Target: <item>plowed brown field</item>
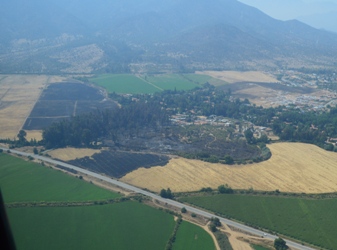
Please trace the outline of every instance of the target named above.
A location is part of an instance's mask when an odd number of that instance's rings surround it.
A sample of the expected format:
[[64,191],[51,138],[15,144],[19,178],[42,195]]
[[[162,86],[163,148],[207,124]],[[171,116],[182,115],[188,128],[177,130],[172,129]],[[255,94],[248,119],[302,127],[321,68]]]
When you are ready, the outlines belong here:
[[204,187],[208,187],[217,188],[218,186],[226,183],[235,189],[247,189],[252,188],[256,190],[274,190],[278,189],[282,192],[313,193],[337,192],[337,153],[326,151],[314,145],[299,143],[277,143],[268,145],[272,152],[272,157],[267,161],[249,165],[231,166],[219,164],[212,164],[196,160],[190,160],[182,158],[173,159],[164,167],[156,167],[149,169],[139,169],[128,174],[122,178],[122,181],[158,192],[163,188],[171,188],[172,192],[193,191],[198,190]]

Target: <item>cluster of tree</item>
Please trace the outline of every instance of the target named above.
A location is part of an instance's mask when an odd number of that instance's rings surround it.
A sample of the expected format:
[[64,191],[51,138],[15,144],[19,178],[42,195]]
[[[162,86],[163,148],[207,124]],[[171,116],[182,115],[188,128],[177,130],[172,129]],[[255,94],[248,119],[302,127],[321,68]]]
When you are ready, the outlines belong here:
[[12,139],[1,139],[0,142],[2,143],[9,144],[10,146],[10,148],[22,147],[29,146],[37,146],[42,145],[42,142],[40,140],[39,142],[35,139],[31,139],[29,142],[26,138],[27,133],[23,130],[20,130],[17,136],[18,139],[10,140]]
[[298,110],[288,110],[281,113],[278,116],[272,123],[272,128],[275,134],[279,136],[281,140],[292,141],[296,141],[315,144],[328,150],[334,150],[333,144],[327,144],[325,143],[328,137],[337,137],[337,108],[331,108],[329,112],[318,113],[314,112],[302,112]]
[[216,232],[217,231],[217,227],[220,227],[221,226],[221,222],[220,222],[219,218],[215,217],[212,217],[210,221],[209,227],[212,232]]
[[162,189],[160,192],[160,196],[164,198],[170,199],[174,199],[172,198],[174,197],[172,192],[171,191],[169,187],[168,189],[164,190],[166,189]]
[[[295,141],[315,144],[332,151],[334,147],[324,144],[328,137],[337,137],[337,108],[331,108],[329,112],[303,111],[295,108],[282,106],[267,108],[258,107],[250,104],[247,99],[242,101],[238,99],[231,98],[231,92],[219,91],[213,86],[206,84],[201,88],[188,91],[165,91],[156,93],[153,95],[140,95],[134,96],[138,99],[145,100],[149,103],[160,106],[168,110],[170,114],[175,114],[180,113],[206,115],[204,116],[214,115],[247,120],[259,126],[271,127],[276,135],[278,135],[282,140],[289,141]],[[269,139],[265,136],[255,139],[251,130],[247,130],[245,134],[248,143],[252,144],[256,144],[260,142],[267,143]],[[132,99],[119,96],[119,101],[125,104],[129,104]]]
[[287,250],[288,248],[287,244],[286,246],[286,241],[281,238],[278,238],[274,240],[274,246],[276,250]]
[[43,131],[43,139],[46,148],[53,148],[69,146],[88,146],[86,147],[94,146],[98,139],[102,137],[109,137],[118,143],[118,135],[125,135],[129,136],[136,135],[145,129],[152,130],[157,130],[164,126],[169,124],[169,118],[165,111],[158,107],[142,102],[138,103],[133,103],[129,105],[118,109],[101,111],[100,110],[87,114],[76,116],[70,119],[55,123],[50,126]]
[[[213,115],[222,116],[236,119],[247,120],[259,126],[271,127],[276,135],[286,141],[296,141],[310,143],[318,145],[329,150],[334,150],[334,145],[325,143],[328,137],[337,137],[337,109],[332,109],[328,112],[303,112],[297,109],[284,107],[270,108],[266,109],[252,105],[246,100],[232,99],[230,91],[220,91],[210,84],[206,84],[201,88],[185,91],[168,90],[149,95],[142,94],[130,96],[118,95],[114,93],[109,95],[123,106],[119,109],[94,112],[90,114],[77,116],[52,125],[43,132],[43,138],[46,148],[70,146],[93,146],[98,139],[104,137],[109,137],[116,143],[120,134],[131,137],[146,129],[155,130],[169,124],[169,115],[180,113],[190,114],[192,118],[195,114],[208,116]],[[185,153],[184,157],[195,158],[211,162],[221,162],[232,165],[234,159],[229,156],[220,157],[204,152],[190,155]],[[245,135],[247,142],[254,145],[269,142],[265,135],[255,139],[251,130],[246,130]]]
[[222,185],[218,186],[218,192],[221,194],[233,194],[234,192],[234,191],[230,186],[229,187],[227,183],[226,185]]

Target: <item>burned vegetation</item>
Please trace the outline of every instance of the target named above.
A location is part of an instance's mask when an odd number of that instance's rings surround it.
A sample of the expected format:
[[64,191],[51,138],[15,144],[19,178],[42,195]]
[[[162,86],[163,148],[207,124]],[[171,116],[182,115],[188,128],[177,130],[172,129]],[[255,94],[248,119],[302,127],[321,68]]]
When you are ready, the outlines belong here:
[[[101,110],[97,110],[88,114],[80,115],[53,124],[44,130],[43,137],[46,148],[54,148],[70,146],[75,147],[88,147],[99,148],[103,146],[108,147],[116,153],[109,152],[117,159],[123,154],[115,152],[128,151],[164,155],[177,155],[187,158],[198,159],[214,163],[221,163],[230,164],[251,161],[256,162],[270,158],[270,153],[263,142],[257,139],[252,143],[247,141],[244,134],[244,130],[249,129],[253,125],[239,120],[250,110],[247,101],[232,100],[229,93],[215,91],[214,87],[206,84],[203,88],[199,88],[191,91],[165,91],[151,95],[123,95],[111,94],[110,97],[121,104],[120,108]],[[80,165],[89,168],[97,168],[99,159],[82,158],[76,161]],[[143,162],[143,167],[158,165],[165,161],[152,158],[152,160]],[[116,177],[123,175],[125,173],[112,173],[109,169],[107,173]],[[141,155],[125,155],[125,158],[139,156]],[[127,168],[134,169],[131,162]],[[230,117],[230,120],[225,120],[224,117]],[[211,118],[201,118],[207,116]]]

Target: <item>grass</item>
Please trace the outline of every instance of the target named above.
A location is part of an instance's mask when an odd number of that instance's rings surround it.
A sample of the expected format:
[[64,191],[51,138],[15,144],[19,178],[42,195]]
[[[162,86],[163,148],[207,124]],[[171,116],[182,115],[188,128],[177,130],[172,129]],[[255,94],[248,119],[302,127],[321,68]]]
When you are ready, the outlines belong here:
[[5,203],[18,202],[29,202],[52,201],[80,201],[99,200],[112,199],[120,196],[120,195],[98,187],[79,179],[65,174],[61,172],[45,167],[35,163],[26,161],[16,157],[4,154],[0,154],[0,183]]
[[122,250],[137,249],[152,250],[164,249],[167,242],[173,230],[175,223],[171,215],[136,202],[125,202],[109,205],[73,207],[54,207],[14,208],[8,209],[8,213],[11,224],[15,242],[18,250],[23,249],[28,250],[51,249],[49,250],[68,249],[115,249]]
[[315,200],[278,197],[255,196],[241,195],[213,195],[215,196],[193,197],[188,197],[182,198],[182,200],[241,221],[245,222],[250,225],[256,226],[268,229],[315,245],[329,249],[334,249],[337,245],[337,239],[335,234],[337,231],[337,209],[337,199],[327,199]]
[[195,225],[185,221],[183,221],[180,226],[176,236],[176,240],[173,246],[173,250],[184,250],[188,249],[199,250],[214,250],[215,248],[214,243],[211,237],[206,231],[199,227]]
[[262,246],[256,245],[251,245],[251,247],[255,250],[271,250],[268,248],[266,248]]
[[168,74],[163,74],[165,75],[160,75],[146,76],[142,77],[145,79],[158,87],[158,88],[166,90],[187,90],[192,89],[198,87],[200,82],[196,82],[191,80],[187,77],[183,77],[186,75]]
[[90,79],[91,81],[104,88],[110,93],[114,92],[123,94],[127,93],[132,94],[140,94],[138,93],[151,94],[159,91],[168,90],[188,90],[193,89],[207,82],[221,84],[226,84],[220,80],[213,78],[209,76],[196,74],[173,74],[151,75],[147,75],[137,76],[129,74],[105,74]]
[[125,74],[109,74],[105,75],[101,75],[96,77],[89,80],[104,88],[110,93],[114,92],[123,94],[127,93],[132,94],[141,94],[139,93],[151,94],[162,90],[133,75]]

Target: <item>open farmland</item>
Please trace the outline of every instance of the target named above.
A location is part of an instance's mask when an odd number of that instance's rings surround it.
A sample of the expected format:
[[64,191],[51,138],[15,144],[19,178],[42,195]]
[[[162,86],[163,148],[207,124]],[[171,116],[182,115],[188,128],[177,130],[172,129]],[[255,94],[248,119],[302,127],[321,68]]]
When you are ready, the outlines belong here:
[[200,227],[194,225],[188,222],[184,221],[183,221],[180,226],[176,236],[176,240],[173,245],[173,250],[185,250],[189,249],[198,250],[214,250],[215,248],[214,243],[210,235],[204,230]]
[[110,199],[118,197],[120,195],[97,187],[91,184],[79,179],[40,165],[32,162],[25,161],[19,158],[4,154],[0,154],[0,178],[1,188],[5,203],[16,202],[66,201],[77,201],[100,200]]
[[54,150],[48,152],[49,155],[53,158],[55,158],[63,161],[67,161],[74,160],[78,158],[90,157],[96,153],[100,153],[100,150],[89,149],[85,148],[62,148]]
[[71,82],[64,82],[60,83],[55,83],[48,86],[43,92],[26,121],[24,125],[24,130],[41,130],[48,126],[52,123],[67,119],[73,116],[94,111],[97,109],[103,109],[116,108],[117,104],[116,103],[106,99],[104,93],[100,90],[91,86],[79,83]]
[[214,195],[210,196],[199,196],[182,198],[183,201],[197,205],[204,208],[236,219],[248,223],[252,225],[261,227],[311,243],[327,249],[336,249],[337,243],[336,233],[337,229],[337,213],[336,209],[337,203],[337,199],[306,199],[278,197],[255,196],[243,195]]
[[142,78],[149,82],[150,83],[164,90],[187,90],[192,89],[198,87],[199,83],[198,79],[194,78],[194,82],[188,78],[189,75],[166,74],[165,74],[163,75],[155,75],[143,76]]
[[121,250],[138,249],[151,250],[164,249],[167,242],[173,230],[175,223],[172,216],[166,213],[136,202],[124,202],[108,205],[85,206],[75,207],[44,207],[22,208],[14,208],[8,209],[8,213],[14,237],[18,250],[23,249],[28,250],[57,249],[116,249]]
[[228,83],[245,82],[279,82],[274,77],[263,72],[257,71],[248,71],[244,72],[236,71],[202,71],[200,72],[196,72],[197,74],[208,75],[212,77],[223,81]]
[[118,151],[102,151],[101,153],[97,153],[93,154],[90,158],[87,156],[83,158],[68,161],[69,163],[89,170],[94,172],[106,174],[106,175],[117,178],[120,178],[126,174],[141,167],[144,168],[149,168],[160,165],[163,166],[167,164],[169,160],[169,157],[160,155],[144,153],[134,153]]
[[216,85],[223,85],[227,83],[219,79],[217,79],[207,75],[197,74],[169,74],[151,75],[147,75],[115,74],[109,74],[107,75],[101,75],[89,80],[104,88],[110,93],[114,92],[124,94],[138,94],[140,93],[147,94],[165,90],[188,90],[193,89],[207,82]]
[[63,77],[51,76],[20,75],[0,75],[0,129],[1,127],[0,138],[7,138],[14,139],[22,127],[39,97],[42,91],[49,83],[57,81],[62,81]]
[[159,88],[150,84],[144,80],[134,75],[124,74],[110,74],[106,75],[102,75],[89,80],[104,88],[110,93],[114,92],[118,93],[122,93],[137,94],[142,93],[147,94],[157,92],[163,90]]
[[[8,206],[6,210],[17,249],[33,250],[52,249],[118,249],[122,250],[135,249],[153,250],[164,249],[167,242],[172,234],[175,223],[172,215],[137,202],[119,200],[120,195],[97,187],[84,181],[55,170],[5,154],[0,154],[0,182],[5,202]],[[202,249],[214,249],[212,239],[196,225],[190,225],[189,230],[197,233],[200,240],[205,238],[211,247]],[[102,200],[109,200],[113,204],[101,205]],[[195,242],[196,238],[189,237],[188,242]],[[96,201],[89,206],[86,201]],[[182,234],[185,235],[184,226]],[[71,203],[76,202],[76,207]]]
[[283,192],[312,193],[337,192],[337,153],[326,151],[314,145],[299,143],[275,143],[268,146],[272,152],[272,156],[269,160],[259,163],[247,165],[233,165],[213,164],[196,160],[191,160],[180,158],[171,159],[169,163],[164,167],[155,167],[148,169],[141,168],[126,175],[122,180],[137,186],[159,192],[162,188],[166,188],[170,187],[173,192],[192,191],[199,190],[204,187],[210,187],[217,188],[218,186],[226,183],[235,189],[247,189],[252,188],[258,190],[274,190],[278,189]]

